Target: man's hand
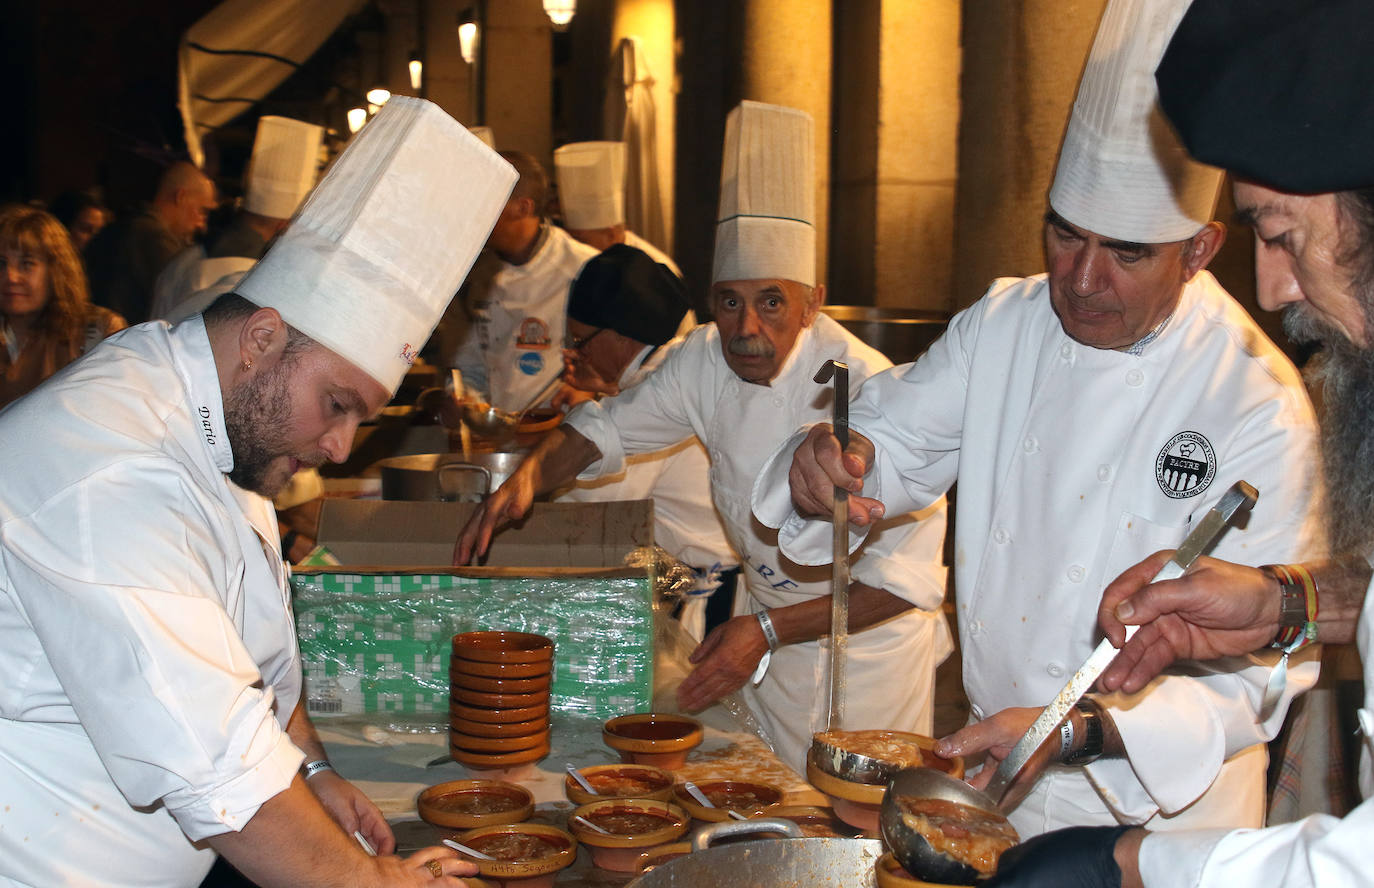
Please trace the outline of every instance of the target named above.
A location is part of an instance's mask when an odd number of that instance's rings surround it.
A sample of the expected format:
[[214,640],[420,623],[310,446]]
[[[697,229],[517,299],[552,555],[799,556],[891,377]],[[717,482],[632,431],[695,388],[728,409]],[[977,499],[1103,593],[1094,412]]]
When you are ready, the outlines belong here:
[[[979,790],[986,788],[1001,761],[1005,759],[1043,710],[1035,708],[1009,708],[968,726],[938,741],[935,747],[936,754],[947,759],[961,755],[972,762],[981,754],[985,756],[983,769],[967,781]],[[1059,732],[1053,732],[1032,755],[1016,779],[1009,787],[1001,803],[1004,808],[1011,808],[1026,795],[1045,768],[1056,759],[1060,741]]]
[[836,486],[851,492],[848,501],[850,523],[862,527],[882,518],[886,508],[878,500],[857,495],[863,490],[863,478],[874,462],[874,449],[870,441],[855,432],[850,432],[848,447],[842,453],[831,425],[823,423],[813,427],[794,453],[789,479],[794,504],[801,515],[808,516],[830,515]]
[[[373,860],[382,871],[380,880],[374,884],[389,886],[421,886],[425,888],[440,886],[447,888],[466,888],[467,883],[461,881],[460,877],[477,875],[476,863],[459,858],[453,850],[443,846],[434,846],[422,849],[404,858],[392,857],[378,857]],[[442,875],[436,876],[430,861],[438,863]]]
[[1136,864],[1139,846],[1145,834],[1144,830],[1125,826],[1075,827],[1049,832],[1031,838],[1001,854],[995,876],[983,884],[988,888],[1122,888],[1139,888],[1141,884]]
[[1114,644],[1121,647],[1128,623],[1141,627],[1098,680],[1102,690],[1135,693],[1171,664],[1180,659],[1204,660],[1240,655],[1266,647],[1275,636],[1278,626],[1280,596],[1278,582],[1264,571],[1210,558],[1200,558],[1183,578],[1146,585],[1174,553],[1163,550],[1127,570],[1106,588],[1098,613],[1098,624]]
[[690,656],[688,661],[697,667],[684,679],[677,692],[678,706],[692,713],[700,710],[739,688],[749,679],[763,655],[768,649],[768,643],[756,618],[751,615],[736,616],[712,630]]
[[498,489],[490,494],[476,509],[461,532],[454,548],[453,561],[454,565],[466,565],[486,554],[495,530],[506,523],[519,520],[528,513],[535,495],[535,486],[532,479],[532,470],[528,458]]
[[355,831],[360,832],[379,855],[391,854],[396,847],[393,832],[379,808],[353,784],[334,771],[325,771],[310,778],[306,783],[332,818],[351,836]]

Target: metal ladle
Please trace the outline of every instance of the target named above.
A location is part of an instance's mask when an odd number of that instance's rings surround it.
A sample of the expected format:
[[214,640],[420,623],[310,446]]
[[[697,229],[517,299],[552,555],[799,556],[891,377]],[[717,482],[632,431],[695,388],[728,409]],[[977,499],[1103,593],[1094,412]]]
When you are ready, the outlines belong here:
[[956,885],[973,885],[980,874],[975,868],[933,848],[921,833],[905,822],[897,798],[937,799],[965,805],[1001,816],[1001,812],[992,798],[961,780],[929,768],[906,768],[897,772],[884,795],[879,814],[879,827],[884,842],[907,872],[919,879],[936,883]]
[[513,434],[524,415],[556,390],[562,382],[561,375],[553,378],[527,403],[519,410],[513,413],[489,404],[484,406],[476,403],[466,402],[461,406],[463,422],[478,434],[488,437],[502,438]]

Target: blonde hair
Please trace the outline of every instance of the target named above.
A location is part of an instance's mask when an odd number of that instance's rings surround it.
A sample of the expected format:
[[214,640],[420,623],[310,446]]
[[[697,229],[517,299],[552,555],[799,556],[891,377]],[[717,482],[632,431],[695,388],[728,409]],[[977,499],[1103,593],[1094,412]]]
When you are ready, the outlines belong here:
[[0,208],[0,250],[13,250],[39,258],[46,263],[49,292],[35,327],[59,341],[79,344],[84,335],[90,301],[87,280],[82,264],[66,229],[54,216],[38,208],[20,204],[11,204]]

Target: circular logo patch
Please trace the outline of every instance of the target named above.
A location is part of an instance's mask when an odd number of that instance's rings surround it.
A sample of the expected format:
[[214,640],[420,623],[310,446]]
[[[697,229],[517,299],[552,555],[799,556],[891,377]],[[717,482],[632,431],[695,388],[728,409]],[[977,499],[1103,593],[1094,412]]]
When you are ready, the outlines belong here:
[[543,356],[536,352],[525,352],[520,354],[517,361],[517,365],[520,371],[528,376],[533,376],[539,374],[543,369],[545,364]]
[[1156,461],[1156,476],[1160,489],[1166,496],[1177,499],[1196,496],[1206,490],[1214,478],[1217,464],[1213,448],[1209,441],[1201,434],[1193,431],[1184,431],[1172,437],[1161,450]]

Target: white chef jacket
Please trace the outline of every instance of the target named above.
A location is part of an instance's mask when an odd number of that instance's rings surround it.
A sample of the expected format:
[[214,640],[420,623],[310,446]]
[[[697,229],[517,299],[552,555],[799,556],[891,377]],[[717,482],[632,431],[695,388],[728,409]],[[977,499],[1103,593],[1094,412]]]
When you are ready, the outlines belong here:
[[[668,353],[654,373],[616,397],[580,405],[565,422],[594,443],[603,456],[580,477],[593,478],[622,470],[626,454],[657,450],[695,434],[706,446],[710,459],[710,490],[732,546],[741,559],[746,587],[736,598],[736,614],[798,603],[830,592],[830,570],[798,566],[779,555],[775,536],[750,516],[749,492],[766,456],[799,424],[830,417],[832,389],[816,384],[812,377],[827,358],[848,363],[852,387],[891,362],[822,314],[799,337],[775,379],[767,386],[744,382],[726,364],[715,324],[702,325]],[[851,578],[912,602],[917,608],[849,637],[847,725],[856,728],[889,728],[930,733],[934,670],[951,648],[940,609],[946,572],[940,561],[946,516],[942,506],[920,520],[904,514],[885,522],[852,564]],[[828,684],[828,649],[814,641],[784,646],[775,653],[768,673],[759,688],[745,687],[744,695],[784,762],[801,770],[813,731],[824,729],[824,690]]]
[[[704,592],[719,585],[719,572],[737,567],[740,561],[730,546],[722,523],[711,498],[708,457],[700,440],[693,435],[666,449],[628,456],[623,473],[580,482],[553,497],[554,501],[595,502],[654,499],[655,543],[696,572]],[[661,363],[671,344],[655,349],[645,346],[627,366],[618,383],[622,391],[639,383]],[[705,596],[687,603],[694,617],[682,616],[682,622],[699,641],[703,624]]]
[[175,255],[159,274],[155,283],[153,300],[150,310],[150,318],[167,320],[173,323],[196,312],[185,311],[183,304],[194,294],[205,289],[227,275],[234,273],[244,273],[257,263],[255,258],[231,256],[208,258],[205,247],[200,244],[192,244]]
[[1142,845],[1138,856],[1141,874],[1146,888],[1194,888],[1233,888],[1254,885],[1300,888],[1374,886],[1374,869],[1370,864],[1370,845],[1374,838],[1374,781],[1369,770],[1374,749],[1374,588],[1367,590],[1357,629],[1357,645],[1363,661],[1365,696],[1359,719],[1363,742],[1359,785],[1364,802],[1344,818],[1318,814],[1289,824],[1258,830],[1151,833]]
[[674,261],[664,252],[647,240],[627,229],[625,234],[624,244],[639,249],[651,257],[655,262],[665,265],[679,278],[683,277],[681,271]]
[[484,394],[490,403],[505,410],[519,410],[547,384],[563,373],[562,351],[570,286],[584,263],[599,251],[574,239],[562,229],[548,224],[541,235],[542,241],[529,261],[518,266],[497,260],[494,273],[471,275],[469,301],[475,321],[447,362],[461,371],[465,387]]
[[[1054,697],[1099,641],[1095,613],[1105,584],[1159,548],[1173,548],[1236,479],[1247,480],[1261,493],[1245,529],[1229,528],[1213,554],[1245,564],[1282,563],[1321,547],[1320,526],[1312,506],[1318,460],[1313,412],[1296,371],[1209,273],[1201,272],[1185,287],[1173,318],[1142,354],[1090,348],[1068,338],[1053,311],[1045,276],[997,281],[983,299],[954,318],[945,334],[918,361],[869,379],[852,407],[851,424],[878,448],[864,491],[897,511],[922,507],[958,481],[954,570],[965,687],[976,720],[1010,707],[1042,707]],[[1260,825],[1263,811],[1264,748],[1241,752],[1272,737],[1282,724],[1287,700],[1262,724],[1258,717],[1269,661],[1245,658],[1196,668],[1197,677],[1167,676],[1138,695],[1104,697],[1130,758],[1100,760],[1086,768],[1051,767],[1010,817],[1023,837],[1074,824],[1148,822],[1151,829]],[[830,530],[826,521],[802,521],[793,510],[785,476],[795,444],[787,443],[756,486],[755,512],[765,524],[782,524],[781,550],[798,561],[829,562]],[[1316,681],[1313,661],[1290,671],[1288,699]]]
[[224,473],[232,467],[217,376],[203,320],[198,315],[173,328],[155,321],[119,333],[0,414],[0,445],[11,468],[0,488],[0,675],[0,864],[0,884],[194,886],[203,878],[215,855],[191,842],[243,827],[265,801],[288,787],[304,757],[284,732],[301,690],[301,669],[274,517],[266,500],[232,486]]

